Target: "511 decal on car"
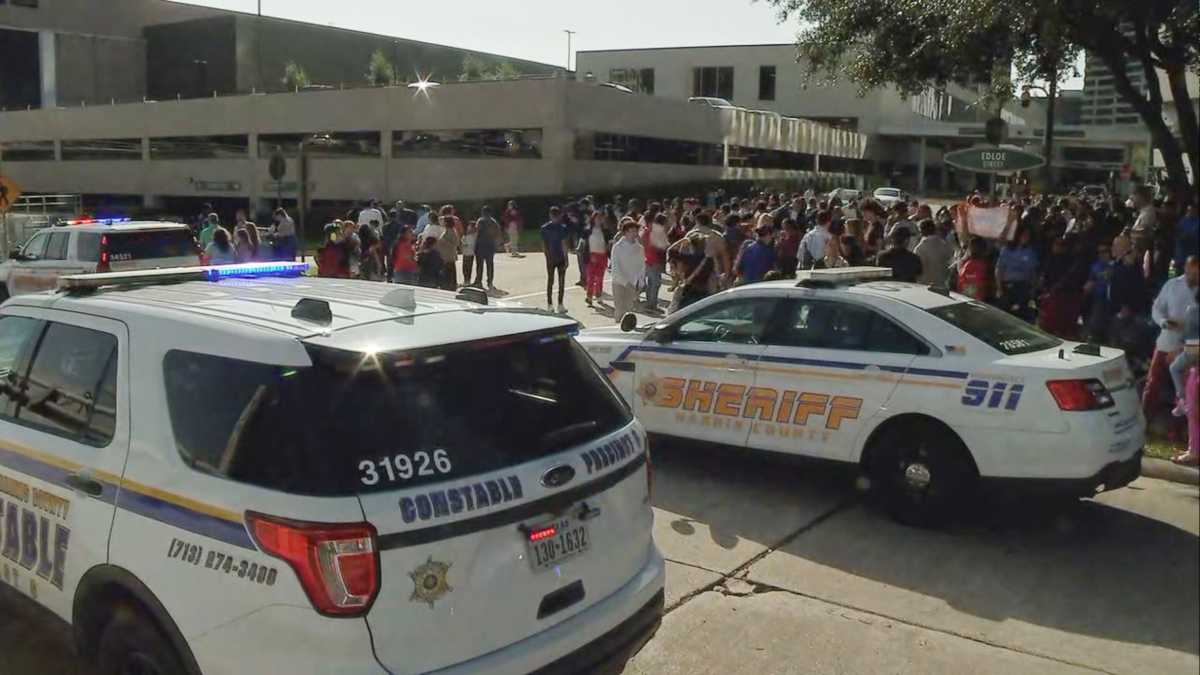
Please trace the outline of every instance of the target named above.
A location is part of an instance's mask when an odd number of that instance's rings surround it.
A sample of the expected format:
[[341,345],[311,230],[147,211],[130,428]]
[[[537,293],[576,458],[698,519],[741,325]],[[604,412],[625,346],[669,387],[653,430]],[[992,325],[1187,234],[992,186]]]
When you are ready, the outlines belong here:
[[961,401],[963,405],[974,407],[999,408],[1003,405],[1004,410],[1013,411],[1017,409],[1024,388],[1023,384],[1014,384],[999,381],[991,382],[985,380],[975,379],[969,381],[966,386]]

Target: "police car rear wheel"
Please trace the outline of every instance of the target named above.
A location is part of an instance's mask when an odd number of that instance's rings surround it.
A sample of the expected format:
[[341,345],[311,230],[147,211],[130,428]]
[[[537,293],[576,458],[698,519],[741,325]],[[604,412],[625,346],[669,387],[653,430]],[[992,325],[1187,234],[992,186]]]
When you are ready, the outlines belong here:
[[158,628],[140,612],[128,606],[119,606],[105,628],[99,644],[97,659],[99,675],[171,675],[185,672],[183,665],[168,641]]
[[974,477],[974,470],[961,445],[951,438],[946,438],[945,432],[926,424],[917,424],[894,436],[904,439],[896,445],[878,448],[872,462],[872,480],[892,517],[901,523],[922,527],[933,527],[943,524],[968,492]]

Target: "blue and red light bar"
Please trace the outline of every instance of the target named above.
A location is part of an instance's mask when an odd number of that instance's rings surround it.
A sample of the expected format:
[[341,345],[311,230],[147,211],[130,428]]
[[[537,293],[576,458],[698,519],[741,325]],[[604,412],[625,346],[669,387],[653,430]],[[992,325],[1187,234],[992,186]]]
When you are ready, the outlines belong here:
[[86,218],[72,219],[64,221],[64,225],[79,225],[92,224],[109,225],[119,223],[123,223],[132,222],[132,218],[126,217],[116,217],[112,218],[103,218],[99,219],[93,218]]
[[263,262],[225,265],[189,267],[73,275],[64,276],[59,279],[58,288],[63,291],[83,291],[109,287],[136,286],[197,281],[216,282],[229,279],[276,277],[300,277],[309,269],[309,263],[283,262]]

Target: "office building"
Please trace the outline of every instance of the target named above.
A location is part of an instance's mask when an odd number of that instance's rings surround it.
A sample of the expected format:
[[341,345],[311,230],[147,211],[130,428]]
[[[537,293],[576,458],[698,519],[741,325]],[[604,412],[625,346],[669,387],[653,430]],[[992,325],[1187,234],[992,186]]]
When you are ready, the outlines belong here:
[[[895,88],[886,87],[864,92],[847,80],[831,83],[806,78],[807,65],[797,62],[795,44],[779,44],[579,51],[576,66],[581,77],[621,83],[644,94],[681,100],[699,96],[725,98],[736,106],[813,120],[864,134],[877,178],[917,192],[957,192],[987,185],[985,177],[957,170],[941,161],[946,153],[984,143],[985,122],[996,113],[978,104],[980,92],[954,84],[905,99]],[[1079,116],[1055,128],[1054,164],[1063,183],[1101,181],[1135,156],[1147,156],[1145,132],[1135,128],[1086,126],[1085,102],[1077,104],[1069,94],[1059,103],[1072,118],[1078,104]],[[1044,108],[1024,109],[1014,103],[999,112],[1009,126],[1009,142],[1040,153],[1044,135]]]
[[295,82],[284,84],[286,65],[293,63],[306,73],[310,87],[362,87],[371,57],[378,50],[389,60],[399,78],[413,79],[419,74],[456,80],[467,57],[486,67],[508,62],[516,73],[548,74],[560,71],[560,67],[394,37],[160,0],[0,0],[0,109],[47,108],[281,91],[295,88]]

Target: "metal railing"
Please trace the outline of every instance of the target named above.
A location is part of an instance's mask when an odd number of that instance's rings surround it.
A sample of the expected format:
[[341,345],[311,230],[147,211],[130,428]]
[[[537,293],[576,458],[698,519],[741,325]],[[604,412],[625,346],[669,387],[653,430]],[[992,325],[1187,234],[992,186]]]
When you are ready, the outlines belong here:
[[58,221],[78,217],[82,212],[82,196],[75,194],[50,194],[46,195],[22,195],[3,215],[3,231],[0,237],[0,259],[7,259],[9,251],[26,241],[37,230],[54,225]]

